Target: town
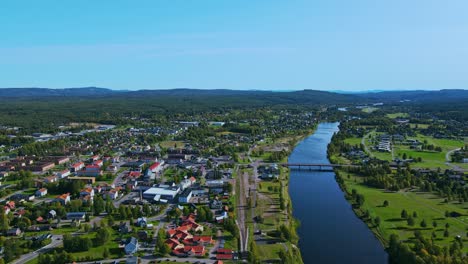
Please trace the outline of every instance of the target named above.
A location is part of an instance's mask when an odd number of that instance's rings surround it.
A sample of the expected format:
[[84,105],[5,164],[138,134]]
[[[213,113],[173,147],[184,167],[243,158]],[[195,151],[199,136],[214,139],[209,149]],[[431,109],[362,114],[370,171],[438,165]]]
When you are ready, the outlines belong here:
[[[141,127],[98,124],[76,124],[58,127],[56,134],[42,133],[24,134],[21,128],[3,126],[2,148],[3,156],[0,162],[1,230],[4,235],[2,250],[3,258],[7,263],[55,263],[88,262],[110,259],[124,263],[187,261],[195,263],[232,263],[247,258],[259,258],[259,253],[248,254],[255,240],[272,241],[258,246],[261,253],[279,242],[291,252],[296,251],[287,240],[268,233],[281,229],[291,235],[292,224],[271,216],[268,212],[273,205],[286,216],[292,207],[286,208],[287,191],[283,187],[287,178],[287,170],[274,164],[285,160],[295,141],[313,129],[317,122],[312,111],[295,113],[282,110],[274,114],[268,110],[270,118],[261,120],[255,117],[233,122],[229,116],[223,116],[228,121],[177,121],[155,127],[146,119],[139,120]],[[278,195],[282,196],[280,204],[274,205],[271,200]],[[262,197],[256,197],[255,189],[263,190]]]

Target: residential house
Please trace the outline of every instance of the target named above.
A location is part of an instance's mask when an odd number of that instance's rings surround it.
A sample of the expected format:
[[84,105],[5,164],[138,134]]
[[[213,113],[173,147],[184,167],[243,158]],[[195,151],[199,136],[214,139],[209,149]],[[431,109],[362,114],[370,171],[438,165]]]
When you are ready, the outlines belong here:
[[51,219],[52,219],[56,218],[57,214],[55,210],[50,210],[48,214],[48,218]]
[[17,236],[21,235],[22,232],[21,231],[19,228],[11,228],[13,229],[9,229],[7,232],[7,236]]
[[218,248],[216,252],[216,259],[219,260],[232,260],[233,258],[233,251],[231,249],[219,248]]
[[131,237],[127,239],[127,242],[124,248],[125,253],[128,254],[133,254],[137,252],[139,246],[138,241],[135,237]]
[[103,162],[102,160],[97,160],[93,162],[93,165],[98,165],[96,166],[102,167],[104,163]]
[[125,221],[126,222],[121,222],[119,225],[118,230],[120,234],[126,234],[131,232],[132,230],[130,225],[129,222]]
[[191,189],[185,189],[179,196],[178,201],[179,199],[179,203],[189,203],[191,198],[193,194]]
[[53,176],[48,176],[44,178],[44,182],[47,183],[53,183],[57,181],[58,179],[56,175],[51,175]]
[[70,193],[66,193],[61,195],[60,195],[56,197],[53,201],[55,202],[59,202],[63,205],[65,205],[69,203],[70,201]]
[[40,189],[35,192],[35,195],[39,197],[43,197],[43,196],[47,195],[47,190],[46,188],[42,188]]
[[81,221],[85,220],[86,214],[85,212],[70,212],[66,214],[67,221],[68,220]]
[[68,177],[71,173],[70,170],[66,169],[65,170],[57,172],[54,174],[59,178],[64,178]]
[[140,217],[142,218],[138,218],[136,224],[137,226],[142,227],[146,227],[148,223],[147,220],[147,218],[145,217]]
[[77,175],[82,176],[86,176],[97,177],[101,175],[102,175],[102,171],[100,166],[96,165],[87,165],[84,170],[78,171]]
[[111,200],[116,200],[119,196],[119,191],[117,189],[113,189],[107,192],[103,193],[103,198],[105,199],[109,198]]
[[88,187],[83,189],[80,191],[80,197],[83,197],[90,196],[92,200],[95,194],[94,189],[92,187]]
[[163,162],[157,162],[153,164],[149,167],[149,171],[153,172],[154,173],[160,172],[162,169]]
[[73,164],[70,169],[73,172],[77,172],[81,170],[85,167],[85,164],[83,162],[79,162],[74,164]]

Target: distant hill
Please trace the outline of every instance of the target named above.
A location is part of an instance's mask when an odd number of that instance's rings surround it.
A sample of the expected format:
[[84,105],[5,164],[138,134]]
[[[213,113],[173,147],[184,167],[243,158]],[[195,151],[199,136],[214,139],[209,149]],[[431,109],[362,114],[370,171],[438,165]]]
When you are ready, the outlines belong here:
[[372,93],[368,93],[354,94],[358,97],[377,101],[388,102],[397,102],[403,100],[409,100],[413,102],[442,102],[459,101],[468,100],[468,90],[456,89],[444,89],[446,90],[434,91],[424,91],[420,90],[412,91],[388,91]]
[[153,99],[157,102],[164,102],[165,98],[177,101],[188,101],[193,102],[209,100],[223,101],[227,103],[237,105],[240,103],[267,105],[274,104],[327,104],[368,103],[376,102],[393,103],[403,100],[409,100],[415,102],[447,102],[468,100],[468,90],[455,89],[451,89],[436,91],[425,91],[421,90],[409,91],[379,91],[375,90],[367,92],[351,93],[332,92],[312,90],[277,92],[271,91],[212,89],[193,89],[183,88],[175,89],[122,91],[105,88],[91,87],[77,88],[54,89],[44,88],[0,88],[0,98],[21,99],[25,100],[30,99],[36,99],[54,97],[107,98],[125,98],[137,100],[140,98],[149,99]]
[[0,88],[0,97],[8,97],[12,98],[23,97],[52,97],[56,96],[67,97],[79,97],[83,96],[85,97],[89,96],[102,95],[107,95],[117,93],[113,90],[104,88],[92,87],[84,87],[82,88],[68,88],[60,89],[38,88]]

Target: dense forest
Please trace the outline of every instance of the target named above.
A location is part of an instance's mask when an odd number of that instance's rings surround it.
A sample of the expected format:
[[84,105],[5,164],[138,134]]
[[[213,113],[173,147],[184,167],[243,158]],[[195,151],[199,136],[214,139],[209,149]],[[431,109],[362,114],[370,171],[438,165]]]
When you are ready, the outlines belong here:
[[[120,91],[98,88],[50,89],[40,88],[10,88],[0,90],[0,125],[17,126],[33,130],[47,131],[70,122],[91,122],[111,124],[129,124],[132,117],[145,118],[159,118],[163,116],[177,121],[177,115],[190,116],[199,113],[216,111],[221,113],[235,109],[256,108],[268,107],[278,109],[304,109],[335,106],[335,105],[350,106],[360,104],[370,104],[378,102],[398,103],[401,98],[414,98],[418,95],[426,101],[417,100],[411,106],[430,113],[438,114],[443,118],[447,113],[454,114],[450,109],[454,109],[460,120],[468,120],[467,106],[463,106],[468,99],[468,91],[458,90],[450,90],[427,92],[392,92],[390,97],[383,96],[387,93],[347,94],[342,94],[320,91],[308,90],[288,92],[254,91],[210,90],[184,89],[162,90]],[[439,99],[439,106],[423,102],[430,102],[435,98]]]

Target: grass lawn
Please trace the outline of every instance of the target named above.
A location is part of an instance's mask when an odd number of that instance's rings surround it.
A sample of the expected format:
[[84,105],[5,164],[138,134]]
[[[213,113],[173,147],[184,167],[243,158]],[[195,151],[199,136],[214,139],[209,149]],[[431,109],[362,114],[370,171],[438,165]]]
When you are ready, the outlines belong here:
[[278,243],[274,244],[263,244],[257,245],[259,256],[261,259],[262,260],[267,261],[265,260],[279,259],[278,253],[279,253],[281,249],[285,250],[285,245],[284,245],[281,243]]
[[417,128],[415,127],[422,129],[426,129],[430,126],[427,124],[420,124],[410,123],[410,127],[413,128]]
[[367,108],[363,108],[362,111],[366,113],[371,113],[379,109],[375,107],[365,107]]
[[445,168],[449,168],[449,166],[445,164],[445,152],[425,151],[419,151],[410,149],[405,146],[395,146],[394,150],[395,158],[399,157],[400,159],[405,153],[409,159],[410,157],[414,158],[421,157],[423,162],[414,163],[411,167],[432,168],[437,168],[439,167],[443,169]]
[[[351,178],[344,177],[345,183],[349,190],[356,189],[358,193],[362,194],[366,198],[362,209],[369,210],[372,217],[380,216],[381,220],[381,224],[377,231],[387,240],[392,233],[398,234],[400,239],[409,240],[414,238],[414,230],[420,230],[426,237],[430,238],[434,230],[437,236],[436,243],[442,246],[449,245],[454,239],[457,234],[464,238],[464,253],[468,252],[468,242],[466,235],[468,224],[468,217],[466,214],[466,210],[468,203],[461,204],[457,202],[444,203],[444,199],[432,193],[428,193],[411,191],[389,192],[380,189],[372,188],[365,186],[360,183],[362,179],[358,177],[351,176]],[[404,208],[410,215],[414,212],[417,212],[416,224],[413,226],[408,226],[407,221],[401,218],[401,212]],[[445,211],[455,211],[465,215],[455,218],[453,217],[445,218]],[[450,224],[449,231],[450,235],[446,239],[443,235],[446,223]],[[420,227],[420,222],[424,219],[428,226],[425,228]],[[388,207],[381,206],[386,199],[389,203]],[[432,227],[433,221],[437,222],[437,228]],[[374,226],[372,231],[376,231]]]
[[177,146],[177,148],[183,148],[185,146],[185,142],[181,141],[164,141],[158,144],[160,145],[160,146],[164,148],[174,148],[176,144]]
[[345,139],[345,143],[349,144],[355,146],[353,145],[358,145],[358,147],[361,143],[361,138],[360,138],[352,137],[354,138],[349,138]]
[[385,115],[389,118],[395,119],[398,118],[405,118],[409,117],[409,114],[407,113],[397,112],[399,113],[393,113]]

